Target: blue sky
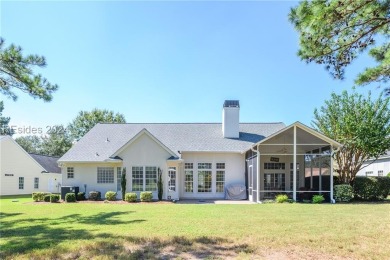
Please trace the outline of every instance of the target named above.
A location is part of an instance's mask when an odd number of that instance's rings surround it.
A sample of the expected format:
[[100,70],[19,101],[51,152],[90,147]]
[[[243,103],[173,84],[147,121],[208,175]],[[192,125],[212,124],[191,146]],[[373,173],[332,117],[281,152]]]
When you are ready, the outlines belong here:
[[[108,109],[124,114],[128,122],[221,122],[221,110],[224,99],[239,99],[241,106],[241,122],[282,122],[289,124],[298,121],[309,125],[313,117],[313,108],[320,107],[333,91],[340,92],[345,89],[351,89],[355,75],[373,61],[364,55],[348,68],[345,81],[334,81],[321,65],[305,64],[296,55],[298,48],[298,36],[287,17],[289,10],[296,2],[282,2],[260,1],[256,2],[214,1],[191,1],[187,2],[169,1],[103,1],[67,2],[33,1],[29,2],[1,1],[1,35],[7,44],[14,43],[23,47],[25,54],[40,54],[46,57],[49,66],[40,71],[50,82],[59,84],[60,88],[55,94],[52,102],[46,103],[18,91],[19,100],[15,102],[2,96],[5,104],[4,115],[11,116],[11,125],[39,127],[44,128],[57,124],[68,124],[80,110],[90,110],[94,108]],[[358,91],[366,94],[371,89],[375,96],[380,90],[366,87]]]

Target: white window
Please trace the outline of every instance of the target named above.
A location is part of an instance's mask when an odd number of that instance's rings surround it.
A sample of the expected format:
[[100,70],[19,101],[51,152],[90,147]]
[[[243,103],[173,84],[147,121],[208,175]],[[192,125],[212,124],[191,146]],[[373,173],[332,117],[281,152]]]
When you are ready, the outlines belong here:
[[24,189],[24,177],[19,177],[19,189]]
[[185,192],[192,193],[193,191],[193,163],[185,163]]
[[143,191],[143,167],[134,166],[136,167],[132,167],[132,190],[135,191]]
[[121,191],[121,183],[122,171],[121,167],[117,167],[117,191]]
[[264,163],[264,168],[265,170],[270,169],[285,169],[285,163],[278,163],[273,162],[269,163]]
[[97,170],[97,183],[114,183],[114,168],[112,167],[98,167]]
[[203,193],[208,192],[212,192],[212,164],[210,163],[198,163],[198,192]]
[[216,166],[217,169],[216,174],[216,192],[224,192],[225,180],[225,163],[217,163]]
[[176,191],[176,167],[169,167],[168,172],[168,176],[169,180],[168,181],[168,187],[169,191]]
[[147,166],[145,168],[145,191],[157,191],[157,167],[153,167]]
[[366,176],[372,175],[373,173],[373,171],[367,171],[365,172]]
[[73,178],[74,178],[74,167],[67,167],[67,177],[68,179]]
[[378,176],[383,176],[383,170],[378,170]]
[[157,191],[157,178],[158,176],[157,171],[157,167],[153,166],[133,166],[132,169],[132,191]]
[[35,177],[34,180],[34,189],[39,189],[39,178]]

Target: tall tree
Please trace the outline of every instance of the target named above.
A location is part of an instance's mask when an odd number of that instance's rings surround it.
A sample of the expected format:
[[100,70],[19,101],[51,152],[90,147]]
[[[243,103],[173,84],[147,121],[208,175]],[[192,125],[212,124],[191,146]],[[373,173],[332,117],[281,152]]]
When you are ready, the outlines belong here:
[[[373,67],[364,69],[357,77],[354,82],[358,85],[364,85],[375,82],[382,84],[388,82],[390,78],[390,45],[389,41],[390,29],[390,0],[318,0],[310,1],[306,0],[301,2],[297,7],[291,9],[289,15],[289,19],[299,33],[300,37],[300,48],[298,52],[299,57],[307,62],[314,62],[320,64],[324,64],[326,68],[335,79],[344,79],[345,68],[353,62],[359,55],[362,51],[369,50],[369,55],[373,57],[378,64]],[[376,47],[375,40],[381,43]],[[386,88],[387,93],[390,93],[390,89]]]
[[13,90],[18,89],[23,92],[30,94],[30,96],[48,101],[52,101],[52,93],[58,89],[58,85],[49,83],[46,78],[42,77],[42,75],[34,73],[33,67],[37,67],[42,68],[46,66],[46,62],[45,57],[37,55],[31,55],[23,56],[21,47],[12,44],[8,47],[4,47],[4,40],[0,37],[0,92],[6,96],[11,98],[15,101],[17,97]]
[[72,140],[69,135],[69,134],[62,125],[55,125],[57,126],[53,126],[47,136],[42,137],[42,151],[41,149],[42,154],[61,157],[63,155],[72,147]]
[[85,111],[80,111],[77,117],[69,124],[68,129],[72,138],[78,141],[82,137],[91,129],[98,123],[126,123],[125,118],[122,114],[107,110],[102,110],[95,108],[91,112]]
[[377,100],[371,100],[371,94],[366,98],[355,92],[349,95],[346,90],[340,95],[333,93],[330,100],[325,101],[325,105],[318,110],[316,109],[314,113],[315,118],[313,124],[316,129],[331,138],[339,142],[344,145],[334,154],[337,164],[334,170],[339,174],[340,180],[344,183],[352,183],[357,173],[362,167],[363,162],[370,158],[376,159],[390,149],[390,112],[389,107],[390,97],[383,98],[381,94]]
[[0,135],[13,135],[13,132],[11,128],[9,127],[10,117],[4,117],[3,118],[2,113],[4,109],[4,106],[3,101],[0,101]]
[[29,136],[25,136],[17,137],[15,140],[25,151],[29,153],[42,154],[42,145],[43,141],[41,137],[36,135],[27,135]]

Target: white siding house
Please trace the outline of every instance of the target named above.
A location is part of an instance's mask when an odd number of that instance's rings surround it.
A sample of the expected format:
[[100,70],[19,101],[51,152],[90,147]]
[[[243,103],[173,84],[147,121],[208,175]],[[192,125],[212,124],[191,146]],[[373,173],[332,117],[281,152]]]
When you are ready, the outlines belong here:
[[376,160],[368,160],[362,165],[362,169],[357,173],[357,176],[388,176],[386,175],[390,173],[390,151],[389,151],[384,155],[383,155]]
[[[239,123],[239,102],[229,100],[224,103],[222,113],[222,123],[200,123],[98,124],[74,145],[58,162],[62,169],[63,186],[78,186],[80,190],[88,192],[94,190],[100,191],[102,195],[109,190],[120,191],[120,179],[122,171],[126,168],[127,184],[126,191],[139,193],[143,191],[152,191],[155,199],[157,198],[157,177],[160,169],[162,173],[164,199],[224,199],[229,186],[234,185],[245,187],[250,200],[257,201],[264,199],[268,193],[285,192],[295,198],[298,190],[292,190],[292,183],[321,191],[325,188],[329,199],[331,195],[329,169],[314,167],[311,171],[319,171],[319,177],[314,174],[306,176],[303,168],[300,172],[289,169],[291,164],[305,166],[305,153],[310,153],[309,157],[331,164],[330,152],[338,143],[299,123],[287,127],[282,123]],[[273,153],[279,156],[285,167],[276,172],[262,166],[276,159],[269,155]],[[264,190],[266,179],[273,182],[272,188],[278,191]],[[283,185],[276,183],[275,178],[283,180]],[[257,168],[260,161],[262,167]],[[327,186],[322,185],[328,180]],[[267,145],[273,149],[266,149]],[[291,177],[295,173],[296,179]],[[288,149],[282,149],[287,145]],[[118,198],[122,193],[118,192]]]
[[48,192],[59,192],[62,176],[56,162],[58,158],[47,156],[29,154],[20,146],[16,143],[12,137],[8,136],[0,136],[0,175],[1,188],[0,195],[7,195],[28,194],[39,191]]

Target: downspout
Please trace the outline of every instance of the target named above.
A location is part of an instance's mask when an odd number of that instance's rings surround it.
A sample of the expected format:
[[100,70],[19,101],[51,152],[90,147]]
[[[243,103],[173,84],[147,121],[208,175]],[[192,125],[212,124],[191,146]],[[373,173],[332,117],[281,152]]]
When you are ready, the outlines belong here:
[[256,197],[257,203],[263,203],[260,200],[260,166],[261,168],[260,161],[260,155],[259,148],[257,145],[257,150],[254,150],[253,146],[252,148],[251,146],[251,151],[254,152],[256,152],[257,156],[257,167],[256,171],[257,179],[257,199]]

